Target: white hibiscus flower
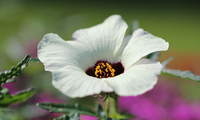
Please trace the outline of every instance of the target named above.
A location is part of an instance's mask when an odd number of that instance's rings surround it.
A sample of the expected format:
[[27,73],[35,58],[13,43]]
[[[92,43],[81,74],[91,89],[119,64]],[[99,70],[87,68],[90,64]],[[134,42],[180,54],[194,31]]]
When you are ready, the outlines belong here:
[[68,96],[73,98],[78,97],[82,97],[90,95],[98,94],[101,92],[114,92],[121,96],[134,96],[142,94],[149,90],[153,88],[157,81],[157,76],[160,74],[162,66],[159,61],[154,61],[147,59],[141,58],[151,53],[158,51],[166,51],[169,45],[166,41],[147,32],[142,29],[139,29],[134,32],[130,38],[124,39],[125,31],[126,33],[127,26],[126,22],[122,19],[120,15],[112,15],[106,19],[103,23],[89,28],[77,30],[72,36],[72,41],[66,41],[61,38],[56,34],[51,33],[44,36],[44,37],[38,46],[38,57],[44,65],[46,71],[52,72],[53,80],[52,82],[54,86],[64,94]]

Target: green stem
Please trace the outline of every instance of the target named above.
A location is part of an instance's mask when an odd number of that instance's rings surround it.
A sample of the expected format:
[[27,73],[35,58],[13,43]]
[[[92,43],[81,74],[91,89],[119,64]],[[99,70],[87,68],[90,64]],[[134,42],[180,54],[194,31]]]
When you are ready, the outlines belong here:
[[108,97],[106,101],[106,118],[110,117],[109,116],[109,112],[110,104],[110,96],[108,94]]
[[118,104],[117,106],[118,102],[118,96],[116,99],[112,99],[111,101],[112,103],[112,107],[110,108],[111,114],[112,119],[113,118],[117,118],[118,116],[117,108]]
[[114,110],[115,114],[117,114],[118,102],[118,96],[115,101],[115,98],[113,101],[114,106]]

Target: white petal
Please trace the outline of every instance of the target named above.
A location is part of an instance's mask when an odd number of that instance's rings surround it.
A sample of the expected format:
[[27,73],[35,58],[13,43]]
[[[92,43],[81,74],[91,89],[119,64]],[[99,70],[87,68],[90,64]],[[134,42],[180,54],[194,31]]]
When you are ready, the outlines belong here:
[[109,17],[101,24],[97,25],[90,28],[82,29],[78,30],[73,34],[72,39],[81,43],[85,46],[91,51],[91,55],[94,56],[93,61],[102,60],[104,60],[113,61],[115,52],[117,51],[121,44],[125,33],[127,28],[127,25],[120,15],[113,15]]
[[155,36],[147,32],[142,29],[138,29],[133,33],[131,38],[128,40],[129,39],[124,40],[118,53],[118,56],[115,61],[121,61],[124,66],[126,69],[143,57],[151,53],[158,51],[165,51],[167,50],[169,46],[168,42],[167,42],[161,38]]
[[110,78],[106,79],[106,83],[107,82],[109,86],[111,86],[118,95],[125,96],[134,96],[142,94],[149,90],[153,88],[157,81],[157,75],[159,75],[161,71],[162,67],[162,66],[159,62],[150,60],[148,59],[142,59],[140,60],[134,64],[128,69],[123,73],[117,76]]
[[44,65],[46,71],[50,71],[53,72],[53,71],[61,69],[69,65],[70,65],[82,68],[84,70],[86,70],[87,69],[90,62],[91,58],[87,51],[83,46],[83,45],[77,42],[73,41],[65,41],[56,34],[48,34],[44,36],[43,40],[39,43],[38,48],[38,57]]
[[53,81],[52,82],[55,88],[59,89],[63,94],[72,98],[78,97],[82,97],[90,95],[98,94],[102,91],[107,92],[112,92],[113,90],[111,87],[106,84],[104,80],[86,75],[85,72],[78,68],[72,66],[68,66],[68,67],[58,71],[56,71],[52,73],[53,77]]

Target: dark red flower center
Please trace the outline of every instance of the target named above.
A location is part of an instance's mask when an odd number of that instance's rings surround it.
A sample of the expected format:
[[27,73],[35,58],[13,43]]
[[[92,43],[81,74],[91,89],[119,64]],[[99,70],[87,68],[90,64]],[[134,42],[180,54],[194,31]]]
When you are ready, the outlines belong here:
[[87,69],[86,72],[87,75],[100,78],[107,78],[116,76],[124,72],[124,68],[122,64],[120,63],[122,62],[112,63],[105,61],[97,61],[94,66]]

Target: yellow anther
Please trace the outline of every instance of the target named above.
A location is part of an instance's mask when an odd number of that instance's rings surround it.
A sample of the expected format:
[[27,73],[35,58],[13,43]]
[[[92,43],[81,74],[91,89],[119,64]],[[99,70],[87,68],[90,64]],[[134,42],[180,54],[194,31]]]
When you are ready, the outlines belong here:
[[112,77],[116,74],[112,73],[111,73]]
[[112,69],[112,72],[115,72],[115,69]]
[[99,63],[98,63],[95,69],[95,76],[99,78],[103,78],[114,77],[115,75],[115,71],[110,64],[106,62],[106,63],[101,62]]
[[100,74],[102,74],[102,70],[100,68],[99,70]]
[[106,63],[106,66],[109,66],[109,63]]
[[108,72],[108,68],[106,68],[105,71]]
[[94,69],[97,70],[101,67],[99,66],[98,66]]

